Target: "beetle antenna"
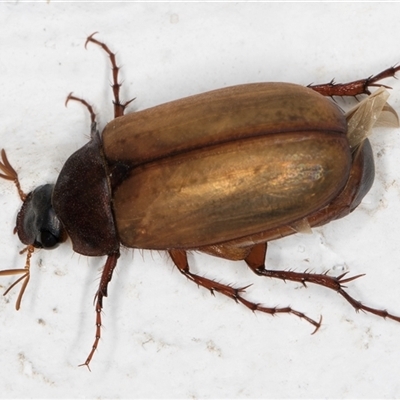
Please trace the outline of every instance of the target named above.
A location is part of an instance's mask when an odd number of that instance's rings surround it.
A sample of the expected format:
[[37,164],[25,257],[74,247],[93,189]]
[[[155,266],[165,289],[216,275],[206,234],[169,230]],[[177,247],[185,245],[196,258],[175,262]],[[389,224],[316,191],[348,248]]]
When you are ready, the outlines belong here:
[[4,292],[3,296],[6,296],[19,282],[23,281],[16,303],[16,310],[19,310],[24,293],[30,279],[30,260],[32,255],[34,251],[34,245],[29,245],[19,253],[21,254],[27,252],[26,262],[25,264],[25,268],[21,269],[14,269],[4,270],[0,271],[0,276],[7,276],[11,275],[24,274],[22,276],[9,286],[7,290]]
[[22,191],[18,177],[18,175],[14,168],[13,168],[9,162],[4,149],[1,150],[1,155],[2,161],[0,161],[0,170],[4,173],[0,173],[0,177],[6,180],[10,180],[13,181],[16,186],[19,195],[22,201],[24,202],[26,198],[26,194]]

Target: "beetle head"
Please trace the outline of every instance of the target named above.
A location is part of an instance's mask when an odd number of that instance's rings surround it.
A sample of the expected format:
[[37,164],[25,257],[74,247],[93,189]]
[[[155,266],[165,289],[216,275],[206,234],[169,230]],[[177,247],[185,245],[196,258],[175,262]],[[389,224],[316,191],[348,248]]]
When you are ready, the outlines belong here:
[[47,184],[38,187],[27,195],[17,217],[17,222],[15,230],[18,235],[21,242],[27,245],[32,245],[36,248],[52,249],[58,246],[58,244],[66,240],[66,233],[61,223],[56,215],[51,202],[51,198],[54,186],[51,184]]
[[56,215],[52,205],[52,194],[54,185],[49,184],[43,185],[38,187],[27,195],[21,189],[17,173],[8,160],[5,151],[1,150],[0,170],[4,173],[0,173],[0,177],[7,180],[12,180],[16,186],[20,197],[23,202],[23,204],[18,214],[14,233],[17,233],[22,243],[30,247],[30,252],[33,252],[33,248],[38,248],[51,249],[57,247],[58,244],[66,240],[67,236],[66,232],[60,221]]
[[66,240],[67,235],[63,226],[57,217],[53,208],[51,199],[54,185],[49,184],[38,187],[27,195],[21,189],[17,173],[8,161],[5,151],[1,149],[0,174],[0,178],[13,181],[17,189],[23,204],[17,216],[17,223],[13,233],[18,233],[20,241],[28,246],[19,253],[27,252],[25,268],[2,270],[0,272],[0,276],[15,275],[23,275],[12,284],[11,284],[4,294],[5,295],[16,285],[22,281],[21,289],[16,302],[16,309],[19,309],[24,292],[30,279],[30,258],[35,248],[41,248],[50,249],[54,248],[60,243]]

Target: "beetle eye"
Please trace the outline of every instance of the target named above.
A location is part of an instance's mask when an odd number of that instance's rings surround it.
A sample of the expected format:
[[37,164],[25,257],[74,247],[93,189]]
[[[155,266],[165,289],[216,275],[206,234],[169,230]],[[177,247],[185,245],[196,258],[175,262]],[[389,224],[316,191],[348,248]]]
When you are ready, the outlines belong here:
[[40,233],[40,238],[38,241],[44,249],[51,249],[57,246],[60,242],[60,238],[55,236],[50,232],[46,230],[42,230]]
[[26,199],[17,217],[17,223],[16,230],[22,243],[39,248],[50,249],[56,247],[58,243],[63,242],[66,238],[65,230],[56,215],[51,202],[51,198],[54,185],[47,184],[39,187],[27,195]]

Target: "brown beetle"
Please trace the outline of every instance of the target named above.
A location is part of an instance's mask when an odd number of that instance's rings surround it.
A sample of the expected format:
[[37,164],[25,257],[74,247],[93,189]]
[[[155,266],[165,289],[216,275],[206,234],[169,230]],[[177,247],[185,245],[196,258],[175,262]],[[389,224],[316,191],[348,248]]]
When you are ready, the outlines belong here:
[[166,250],[181,273],[200,286],[227,296],[251,309],[271,314],[291,313],[310,322],[317,330],[322,324],[291,308],[265,307],[244,298],[245,288],[223,284],[191,273],[187,259],[187,251],[195,250],[232,260],[244,260],[257,275],[305,283],[315,283],[337,291],[356,309],[400,322],[400,318],[385,311],[365,306],[350,296],[342,286],[361,275],[348,278],[343,274],[337,277],[281,270],[267,270],[264,265],[268,241],[325,224],[356,209],[374,181],[374,167],[371,147],[367,137],[375,120],[385,118],[398,123],[396,114],[386,102],[387,92],[381,88],[345,115],[327,96],[353,96],[366,94],[384,78],[393,77],[400,67],[392,67],[375,76],[345,84],[332,83],[306,87],[285,83],[261,83],[235,86],[190,97],[124,116],[124,110],[130,102],[120,103],[119,95],[118,68],[113,54],[105,44],[98,41],[91,36],[86,40],[102,47],[110,56],[113,72],[114,118],[99,135],[92,108],[85,101],[69,94],[67,100],[81,101],[88,109],[92,117],[91,140],[67,160],[55,185],[44,185],[25,195],[20,187],[17,175],[2,149],[1,177],[15,182],[23,204],[17,218],[15,231],[27,248],[26,268],[0,271],[0,275],[23,274],[6,292],[23,280],[16,306],[18,310],[29,276],[30,258],[35,248],[53,248],[70,237],[74,251],[87,256],[107,256],[96,298],[96,335],[93,347],[84,365],[88,366],[97,347],[101,333],[101,313],[108,286],[118,259],[120,245],[135,248]]

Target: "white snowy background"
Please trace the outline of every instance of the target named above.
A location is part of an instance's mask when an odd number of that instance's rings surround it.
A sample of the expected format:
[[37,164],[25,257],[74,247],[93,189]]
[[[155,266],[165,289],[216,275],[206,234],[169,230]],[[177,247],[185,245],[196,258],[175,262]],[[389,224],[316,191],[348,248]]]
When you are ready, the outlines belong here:
[[[323,325],[317,334],[311,335],[313,327],[290,314],[276,317],[253,313],[219,294],[214,297],[181,276],[164,253],[124,249],[104,303],[103,337],[92,362],[92,373],[77,365],[84,362],[94,339],[95,312],[92,304],[104,260],[84,257],[73,252],[69,243],[51,252],[39,251],[32,257],[32,276],[19,312],[13,308],[19,289],[0,299],[0,397],[9,398],[100,398],[177,397],[182,398],[373,397],[394,398],[400,396],[400,324],[357,312],[338,295],[326,289],[258,278],[241,262],[234,263],[194,253],[190,260],[194,270],[216,280],[241,285],[255,284],[248,291],[248,298],[266,305],[292,306],[313,318],[323,315]],[[137,98],[128,111],[139,110],[182,97],[235,84],[265,81],[284,81],[302,84],[347,81],[370,76],[400,61],[400,4],[391,3],[304,3],[300,4],[246,3],[61,3],[52,0],[46,3],[0,3],[0,148],[5,148],[26,192],[45,182],[54,182],[66,158],[88,140],[89,118],[85,109],[76,103],[64,108],[65,97],[72,91],[94,105],[101,127],[112,118],[109,60],[95,44],[84,50],[85,37],[94,32],[116,52],[121,67],[122,98]],[[400,205],[400,129],[378,130],[371,139],[376,162],[376,181],[361,205],[351,216],[314,231],[314,235],[299,235],[270,243],[267,266],[321,272],[331,269],[333,273],[367,274],[349,285],[349,292],[371,306],[385,308],[400,314],[400,250],[399,241]],[[22,268],[26,259],[17,252],[24,247],[12,233],[20,203],[13,184],[0,180],[0,268]],[[400,82],[390,78],[385,82],[393,87],[390,103],[400,113]],[[3,292],[14,279],[1,276],[0,288]]]

